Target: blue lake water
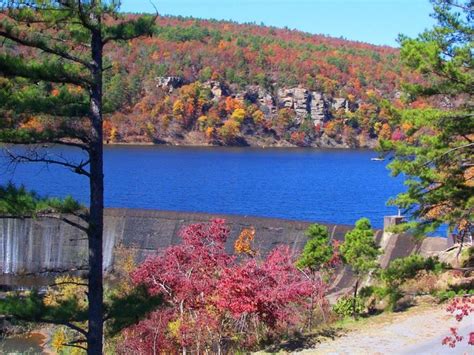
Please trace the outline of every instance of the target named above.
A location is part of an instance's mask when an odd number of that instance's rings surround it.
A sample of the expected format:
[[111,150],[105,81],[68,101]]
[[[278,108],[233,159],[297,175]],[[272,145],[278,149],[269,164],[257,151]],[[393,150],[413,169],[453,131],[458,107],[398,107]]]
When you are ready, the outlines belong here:
[[[105,150],[105,176],[106,186],[105,201],[107,207],[138,208],[262,216],[346,224],[352,224],[360,217],[369,217],[377,228],[382,225],[384,215],[397,213],[396,208],[386,206],[386,200],[404,190],[402,179],[390,177],[385,162],[370,160],[378,154],[367,150],[260,149],[240,148],[207,148],[140,146],[108,146]],[[44,195],[59,196],[71,195],[83,202],[88,203],[88,180],[62,168],[54,166],[46,167],[40,164],[20,164],[16,166],[7,166],[4,159],[0,171],[1,184],[11,180],[18,184],[22,184]],[[80,159],[81,154],[72,149],[55,148],[51,154],[69,159]]]

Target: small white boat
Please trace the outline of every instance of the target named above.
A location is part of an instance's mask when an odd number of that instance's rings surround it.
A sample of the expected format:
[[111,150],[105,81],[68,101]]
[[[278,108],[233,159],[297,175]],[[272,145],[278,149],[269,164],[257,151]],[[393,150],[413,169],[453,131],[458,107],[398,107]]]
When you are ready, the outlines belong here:
[[375,158],[371,158],[372,161],[384,161],[385,159],[386,158],[376,157]]

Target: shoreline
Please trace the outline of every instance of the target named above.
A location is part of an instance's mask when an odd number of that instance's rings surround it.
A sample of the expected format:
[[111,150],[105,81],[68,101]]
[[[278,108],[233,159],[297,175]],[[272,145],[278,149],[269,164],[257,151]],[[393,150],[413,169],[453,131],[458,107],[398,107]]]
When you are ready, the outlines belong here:
[[210,149],[214,148],[219,149],[224,149],[263,150],[267,149],[284,150],[300,150],[323,151],[371,151],[376,152],[376,148],[366,147],[323,146],[322,147],[312,146],[279,145],[222,145],[200,144],[164,144],[148,142],[120,142],[108,143],[104,142],[104,147],[148,147],[171,148],[206,148]]

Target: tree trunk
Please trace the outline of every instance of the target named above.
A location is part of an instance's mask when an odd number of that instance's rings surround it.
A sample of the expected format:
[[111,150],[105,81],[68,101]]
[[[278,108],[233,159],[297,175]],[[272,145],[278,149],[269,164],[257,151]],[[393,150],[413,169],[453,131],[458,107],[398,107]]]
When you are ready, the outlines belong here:
[[357,295],[359,283],[359,278],[357,278],[356,283],[354,287],[354,292],[352,306],[353,317],[356,321],[357,317],[356,306],[357,299]]
[[102,119],[102,54],[103,48],[101,35],[100,31],[93,31],[91,44],[92,48],[92,59],[93,67],[92,71],[94,84],[92,85],[90,94],[91,100],[90,105],[92,129],[90,148],[90,211],[88,235],[89,249],[88,297],[89,308],[88,311],[88,327],[87,342],[88,354],[102,354],[103,348],[103,248],[102,240],[103,236],[104,183],[103,166],[103,142]]
[[312,330],[313,322],[314,304],[314,299],[313,295],[311,295],[310,310],[308,325],[308,331],[310,331]]

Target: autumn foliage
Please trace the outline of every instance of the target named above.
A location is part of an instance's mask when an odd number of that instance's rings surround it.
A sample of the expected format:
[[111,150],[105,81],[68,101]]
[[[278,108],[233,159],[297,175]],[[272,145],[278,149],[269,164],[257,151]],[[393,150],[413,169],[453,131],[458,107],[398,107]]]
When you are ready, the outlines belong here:
[[147,318],[124,332],[124,341],[119,352],[146,354],[150,353],[203,352],[228,352],[234,349],[252,349],[260,342],[292,332],[304,325],[311,298],[317,296],[324,310],[326,286],[322,283],[314,283],[295,267],[291,252],[288,247],[277,248],[264,258],[246,258],[240,261],[225,250],[225,244],[229,236],[229,230],[224,221],[216,219],[207,224],[196,224],[188,226],[181,231],[182,244],[168,248],[163,255],[151,257],[131,274],[133,282],[137,285],[144,285],[152,295],[162,295],[167,305],[150,314]]
[[[469,296],[459,297],[452,300],[449,304],[447,308],[447,312],[455,316],[456,320],[460,322],[466,317],[470,317],[474,312],[474,296],[470,295]],[[458,343],[463,341],[467,338],[466,340],[469,345],[474,346],[474,331],[471,330],[467,336],[467,337],[458,333],[458,328],[452,327],[450,330],[451,334],[443,339],[442,344],[454,348]]]
[[[167,17],[157,17],[155,32],[149,37],[121,43],[109,43],[105,53],[108,69],[104,74],[104,93],[105,141],[109,143],[126,142],[178,142],[191,133],[204,143],[231,145],[242,144],[241,136],[274,137],[298,146],[312,145],[327,130],[327,136],[339,143],[355,146],[361,144],[370,145],[368,138],[375,140],[379,132],[388,139],[396,126],[385,113],[381,101],[386,100],[399,106],[405,105],[399,97],[401,82],[419,83],[422,76],[405,70],[400,63],[398,49],[303,33],[298,31],[237,23]],[[276,93],[279,88],[292,88],[301,87],[334,98],[345,98],[353,110],[331,109],[324,123],[319,122],[318,134],[314,134],[315,123],[308,127],[294,121],[295,110],[280,106]],[[36,88],[38,95],[59,99],[84,94],[74,85],[56,84],[45,88]],[[41,128],[45,122],[32,120],[25,127]],[[159,79],[175,78],[177,83],[160,86]],[[14,83],[11,91],[20,93],[25,89],[18,83]],[[264,91],[264,97],[256,97],[254,93]],[[415,104],[419,107],[427,104],[421,100]],[[363,136],[362,142],[353,137]],[[374,127],[378,122],[385,127]]]
[[234,251],[238,254],[242,254],[252,256],[256,255],[257,251],[253,249],[252,244],[255,238],[255,233],[256,233],[255,229],[252,227],[250,228],[244,228],[241,232],[239,236],[234,244]]

